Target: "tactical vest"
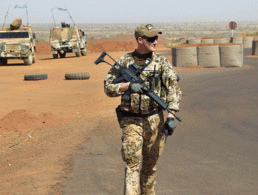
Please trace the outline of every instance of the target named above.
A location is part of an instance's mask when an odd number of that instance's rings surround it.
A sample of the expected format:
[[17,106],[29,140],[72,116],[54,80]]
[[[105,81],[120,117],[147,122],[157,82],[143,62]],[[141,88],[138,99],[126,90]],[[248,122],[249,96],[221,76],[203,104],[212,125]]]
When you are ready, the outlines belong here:
[[[166,59],[160,55],[155,53],[153,53],[153,59],[150,64],[146,67],[142,73],[144,75],[140,75],[141,79],[146,80],[145,84],[151,89],[153,89],[155,93],[159,96],[165,101],[166,101],[166,91],[165,86],[162,85],[162,81],[161,77],[162,75],[162,71],[161,60],[165,61]],[[158,105],[147,96],[142,94],[133,93],[131,96],[130,100],[121,99],[121,110],[124,111],[133,113],[148,114],[152,111],[158,109]],[[120,61],[120,64],[125,66],[127,67],[131,64],[135,62],[132,56],[132,53],[128,53],[122,61]],[[148,77],[152,82],[152,84],[150,84],[144,76]]]

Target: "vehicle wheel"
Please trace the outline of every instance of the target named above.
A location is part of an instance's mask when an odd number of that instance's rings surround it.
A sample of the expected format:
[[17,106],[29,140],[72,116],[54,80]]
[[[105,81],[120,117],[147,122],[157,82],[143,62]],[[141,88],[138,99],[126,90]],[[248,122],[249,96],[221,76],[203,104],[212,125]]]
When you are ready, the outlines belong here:
[[66,54],[66,52],[65,52],[61,54],[60,52],[60,58],[65,58]]
[[86,56],[87,54],[87,49],[85,48],[82,50],[81,51],[82,56]]
[[90,78],[90,74],[87,72],[83,73],[69,73],[65,74],[65,79],[70,80],[82,80],[89,79]]
[[75,52],[76,57],[81,57],[81,51],[80,48],[78,52]]
[[25,74],[24,76],[24,80],[44,80],[48,78],[48,75],[44,73],[38,73],[34,74]]
[[32,63],[35,63],[36,61],[36,54],[34,54]]
[[55,59],[58,58],[58,54],[53,54],[53,58]]
[[24,64],[27,65],[31,65],[33,62],[33,57],[31,53],[29,56],[24,59]]
[[7,65],[7,59],[2,58],[1,60],[0,58],[0,65]]

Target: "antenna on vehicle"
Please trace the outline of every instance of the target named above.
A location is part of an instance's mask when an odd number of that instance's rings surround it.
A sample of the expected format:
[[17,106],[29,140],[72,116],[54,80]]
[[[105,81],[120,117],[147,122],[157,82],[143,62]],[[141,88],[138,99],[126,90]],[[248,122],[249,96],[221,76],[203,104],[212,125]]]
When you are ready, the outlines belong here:
[[[75,27],[75,24],[72,18],[72,17],[69,12],[67,8],[63,9],[64,8],[55,7],[51,9],[54,22],[55,27],[56,25],[53,12],[54,9],[57,9],[61,11],[67,11]],[[65,7],[66,7],[66,6],[65,5]]]
[[28,25],[29,24],[28,17],[27,4],[26,2],[26,5],[18,6],[20,5],[15,5],[14,9],[19,8],[24,9],[22,8],[26,8],[27,24]]
[[5,26],[5,22],[10,8],[11,4],[11,2],[7,11],[3,25],[3,28]]
[[27,25],[29,25],[28,13],[27,4],[26,2],[26,9],[27,21]]
[[53,8],[51,9],[53,18],[54,24],[55,28],[56,27],[55,18],[54,19],[53,9],[55,8]]
[[72,17],[69,12],[67,8],[66,7],[65,5],[66,10],[68,13],[70,17],[73,22],[73,23],[75,27],[75,24],[72,18]]

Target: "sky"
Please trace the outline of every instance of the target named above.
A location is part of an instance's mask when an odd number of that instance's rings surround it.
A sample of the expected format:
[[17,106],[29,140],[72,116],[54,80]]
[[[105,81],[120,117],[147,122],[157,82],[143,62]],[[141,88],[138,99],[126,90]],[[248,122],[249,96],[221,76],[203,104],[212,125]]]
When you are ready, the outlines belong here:
[[[54,14],[55,22],[58,23],[63,21],[67,22],[71,22],[68,12],[56,9],[57,7],[62,8],[67,8],[75,23],[146,23],[169,22],[183,22],[206,21],[210,22],[215,21],[236,21],[248,20],[253,21],[258,20],[258,0],[196,0],[192,1],[188,0],[132,0],[130,1],[116,0],[41,0],[0,0],[0,23],[11,23],[16,17],[21,17],[23,21],[27,21],[26,10],[21,8],[13,8],[17,5],[22,6],[27,4],[28,16],[29,23],[53,23],[53,17]],[[10,5],[10,8],[5,22],[5,17]],[[53,11],[53,15],[52,14],[51,8]]]

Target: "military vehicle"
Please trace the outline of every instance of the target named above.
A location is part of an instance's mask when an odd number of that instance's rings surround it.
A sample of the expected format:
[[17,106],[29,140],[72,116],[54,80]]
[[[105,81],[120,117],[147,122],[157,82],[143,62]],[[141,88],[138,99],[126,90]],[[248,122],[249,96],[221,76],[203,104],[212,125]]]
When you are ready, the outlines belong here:
[[[80,28],[75,26],[75,23],[73,27],[70,27],[70,24],[64,23],[66,22],[61,22],[61,28],[57,27],[55,23],[54,15],[53,14],[54,23],[55,27],[54,28],[50,30],[50,41],[53,58],[58,58],[58,54],[63,59],[66,55],[66,53],[73,52],[75,52],[75,55],[78,57],[87,55],[87,50],[86,41],[84,33]],[[72,18],[71,16],[67,9],[59,8],[55,8],[62,11],[67,11],[70,16],[71,20]],[[54,8],[50,10],[52,10],[52,15]]]
[[68,52],[75,52],[75,55],[78,57],[87,55],[86,38],[85,40],[84,32],[79,28],[75,26],[73,27],[69,27],[71,26],[63,22],[62,23],[62,28],[54,27],[54,28],[50,30],[50,41],[53,58],[58,58],[58,54],[62,58],[64,58]]
[[35,51],[36,53],[35,38],[35,34],[31,25],[27,24],[22,27],[21,26],[22,22],[22,18],[17,18],[11,23],[9,28],[8,28],[4,26],[0,29],[0,65],[6,65],[9,58],[10,59],[20,59],[24,60],[24,64],[26,65],[30,65],[36,61],[36,56]]

